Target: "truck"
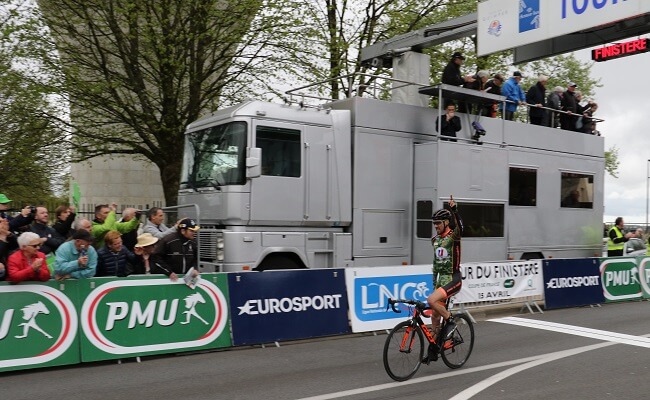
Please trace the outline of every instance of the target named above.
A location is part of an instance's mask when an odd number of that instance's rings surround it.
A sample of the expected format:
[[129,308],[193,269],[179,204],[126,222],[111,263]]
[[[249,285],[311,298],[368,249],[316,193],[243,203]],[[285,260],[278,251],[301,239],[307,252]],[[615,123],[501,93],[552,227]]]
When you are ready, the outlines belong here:
[[[600,256],[602,248],[603,195],[605,163],[603,137],[513,121],[458,113],[463,127],[453,142],[436,131],[436,119],[443,111],[424,105],[403,104],[369,97],[355,96],[314,107],[251,100],[218,111],[187,126],[179,204],[200,209],[200,263],[202,270],[227,271],[427,264],[432,261],[432,212],[445,206],[452,193],[465,224],[461,255],[464,262]],[[480,103],[505,101],[503,97],[446,85],[421,88],[418,92],[447,99]]]

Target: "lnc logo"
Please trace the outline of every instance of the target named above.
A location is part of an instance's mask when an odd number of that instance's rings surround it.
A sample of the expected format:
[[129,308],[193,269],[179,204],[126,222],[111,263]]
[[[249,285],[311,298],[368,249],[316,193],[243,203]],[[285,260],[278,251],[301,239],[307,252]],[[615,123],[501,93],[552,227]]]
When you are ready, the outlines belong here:
[[358,318],[363,321],[373,321],[389,318],[398,317],[391,310],[387,310],[388,298],[394,298],[409,299],[425,301],[427,297],[432,291],[432,275],[409,275],[407,276],[377,277],[361,278],[355,278],[355,312]]
[[68,297],[58,290],[44,285],[18,285],[14,286],[4,286],[0,292],[0,352],[2,356],[0,360],[0,369],[10,367],[43,364],[54,360],[68,351],[75,340],[77,332],[77,315],[74,306]]

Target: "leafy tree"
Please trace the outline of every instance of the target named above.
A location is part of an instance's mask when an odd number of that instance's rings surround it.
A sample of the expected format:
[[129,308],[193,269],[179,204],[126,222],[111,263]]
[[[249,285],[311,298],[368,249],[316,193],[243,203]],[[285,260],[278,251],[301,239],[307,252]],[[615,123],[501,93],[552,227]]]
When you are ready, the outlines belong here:
[[615,145],[609,149],[610,150],[605,151],[605,169],[613,178],[618,178],[618,168],[620,163],[618,159],[618,149]]
[[43,85],[34,83],[47,81],[48,77],[41,74],[38,63],[26,57],[24,49],[34,44],[30,42],[24,33],[36,29],[35,19],[17,17],[22,11],[30,7],[27,3],[3,1],[0,6],[0,132],[0,190],[19,204],[24,203],[34,204],[46,201],[52,197],[53,190],[60,193],[65,185],[69,148],[64,128],[48,115],[60,112],[59,99]]
[[[34,55],[44,60],[49,73],[59,78],[51,87],[63,95],[70,106],[70,121],[58,120],[67,124],[75,149],[75,162],[103,155],[123,155],[148,159],[159,167],[167,206],[175,205],[180,179],[185,127],[203,115],[215,110],[222,105],[226,87],[236,88],[246,84],[244,77],[254,75],[271,66],[264,61],[269,60],[273,45],[280,45],[281,35],[268,36],[268,32],[282,32],[292,22],[279,16],[291,13],[292,2],[285,0],[163,0],[151,2],[132,0],[39,0],[44,19],[54,41],[42,46],[56,49],[58,53],[44,52]],[[49,36],[43,35],[40,40],[46,41]]]

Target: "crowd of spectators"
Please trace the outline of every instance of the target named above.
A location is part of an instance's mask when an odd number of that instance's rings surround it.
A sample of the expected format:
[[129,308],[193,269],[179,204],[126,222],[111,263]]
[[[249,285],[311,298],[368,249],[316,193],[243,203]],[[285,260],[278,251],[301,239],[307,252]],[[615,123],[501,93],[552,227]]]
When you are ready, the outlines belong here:
[[165,214],[161,208],[154,207],[147,211],[146,221],[141,223],[142,211],[131,208],[124,208],[121,219],[117,219],[116,204],[96,206],[93,220],[78,218],[74,206],[63,205],[56,208],[54,222],[50,222],[49,212],[45,206],[26,206],[12,215],[10,205],[11,201],[5,194],[0,194],[0,279],[12,282],[76,279],[110,276],[123,277],[135,274],[164,274],[174,281],[194,267],[193,274],[198,275],[195,235],[200,228],[192,218],[182,218],[172,228],[164,225]]
[[[525,92],[520,83],[524,77],[521,72],[515,71],[509,79],[504,79],[503,75],[497,73],[490,78],[490,73],[484,70],[480,70],[474,75],[463,75],[460,70],[465,58],[460,52],[455,52],[443,72],[441,82],[445,84],[477,90],[492,94],[501,95],[506,98],[505,103],[490,102],[476,106],[477,114],[494,118],[498,117],[499,110],[506,120],[513,120],[520,106],[526,106],[528,110],[528,120],[532,124],[591,134],[600,135],[593,116],[599,106],[590,100],[583,103],[582,94],[577,90],[577,84],[573,82],[568,82],[566,89],[558,86],[548,93],[546,88],[549,78],[544,75],[539,75],[537,82]],[[474,106],[463,101],[459,105],[459,112],[473,113]],[[450,99],[445,99],[444,104],[445,109],[452,103]]]

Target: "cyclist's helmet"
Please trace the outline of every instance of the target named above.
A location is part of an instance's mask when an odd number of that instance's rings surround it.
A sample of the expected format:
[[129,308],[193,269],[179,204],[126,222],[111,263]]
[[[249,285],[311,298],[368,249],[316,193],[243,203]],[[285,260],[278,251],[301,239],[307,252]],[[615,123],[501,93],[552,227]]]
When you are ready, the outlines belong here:
[[452,215],[450,211],[446,209],[440,209],[435,212],[432,217],[432,220],[437,221],[445,221],[443,220],[451,221],[452,217]]

